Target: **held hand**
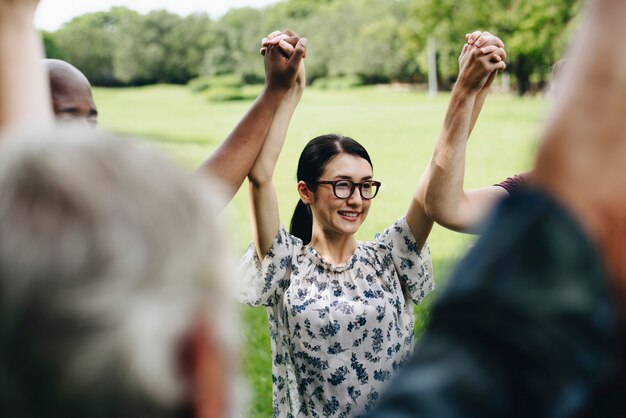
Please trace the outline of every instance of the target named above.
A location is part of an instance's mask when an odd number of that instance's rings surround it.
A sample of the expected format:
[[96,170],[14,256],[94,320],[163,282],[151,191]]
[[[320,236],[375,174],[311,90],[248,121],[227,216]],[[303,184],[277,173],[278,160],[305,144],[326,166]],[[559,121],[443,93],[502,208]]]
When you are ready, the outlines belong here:
[[295,87],[297,91],[302,92],[305,84],[305,69],[303,60],[306,56],[307,39],[298,37],[294,32],[287,30],[285,32],[275,31],[262,40],[262,47],[260,52],[265,58],[266,82],[269,87],[289,90]]
[[506,57],[506,53],[503,42],[497,37],[487,32],[478,31],[466,35],[466,43],[463,48],[459,57],[460,74],[459,74],[458,85],[473,92],[477,92],[489,88],[498,70],[504,70],[506,67],[505,61]]

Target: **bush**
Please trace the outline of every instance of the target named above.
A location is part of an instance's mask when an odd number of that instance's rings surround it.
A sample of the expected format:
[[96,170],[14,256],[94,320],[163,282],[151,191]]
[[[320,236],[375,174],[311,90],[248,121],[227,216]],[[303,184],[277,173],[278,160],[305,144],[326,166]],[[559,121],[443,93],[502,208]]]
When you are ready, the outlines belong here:
[[312,84],[312,87],[317,88],[323,90],[338,90],[347,89],[363,85],[362,81],[359,77],[355,76],[349,76],[347,77],[323,77],[315,79]]
[[212,89],[217,89],[224,88],[239,89],[243,87],[244,83],[240,76],[233,74],[223,74],[225,75],[213,76],[205,76],[192,79],[187,85],[191,90],[192,92],[197,93],[203,92]]

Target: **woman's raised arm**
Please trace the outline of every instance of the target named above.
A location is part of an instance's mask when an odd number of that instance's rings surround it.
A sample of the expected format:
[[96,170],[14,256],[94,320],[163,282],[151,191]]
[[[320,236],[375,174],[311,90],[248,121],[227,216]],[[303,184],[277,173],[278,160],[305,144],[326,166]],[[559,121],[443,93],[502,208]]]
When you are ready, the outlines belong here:
[[268,46],[264,51],[266,67],[270,66],[275,61],[284,61],[293,65],[298,65],[296,81],[279,105],[259,154],[248,176],[251,210],[253,237],[258,257],[262,260],[271,246],[280,226],[279,214],[276,193],[273,182],[273,173],[285,139],[289,123],[302,94],[305,83],[305,73],[303,59],[306,49],[307,42],[305,38],[298,38],[293,36],[286,40],[282,40],[277,44]]

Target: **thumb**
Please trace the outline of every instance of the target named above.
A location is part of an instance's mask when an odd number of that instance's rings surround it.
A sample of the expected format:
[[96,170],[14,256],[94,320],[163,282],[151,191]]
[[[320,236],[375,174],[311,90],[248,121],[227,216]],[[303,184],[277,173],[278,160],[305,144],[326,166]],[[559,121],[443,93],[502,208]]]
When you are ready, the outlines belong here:
[[308,40],[305,38],[301,38],[296,45],[293,53],[289,61],[289,65],[293,68],[299,68],[300,63],[302,59],[306,57],[306,51]]

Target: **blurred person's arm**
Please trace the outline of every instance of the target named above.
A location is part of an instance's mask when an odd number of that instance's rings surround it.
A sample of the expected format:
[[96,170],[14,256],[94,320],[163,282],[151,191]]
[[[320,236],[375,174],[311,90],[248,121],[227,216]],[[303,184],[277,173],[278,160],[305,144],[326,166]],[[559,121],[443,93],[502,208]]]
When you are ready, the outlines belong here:
[[568,212],[545,194],[527,191],[510,196],[496,206],[493,217],[472,249],[457,266],[445,289],[431,309],[429,322],[411,358],[385,393],[372,416],[377,418],[464,417],[498,418],[607,416],[602,414],[578,415],[577,411],[586,406],[596,389],[595,385],[613,371],[612,353],[614,319],[610,291],[605,281],[598,254],[592,243]]
[[[375,416],[395,418],[429,416],[464,417],[468,415],[486,417],[611,416],[620,414],[624,396],[595,404],[594,397],[612,390],[609,380],[621,362],[616,357],[616,314],[622,325],[626,294],[626,260],[623,256],[626,239],[626,179],[623,174],[626,156],[626,43],[605,41],[625,39],[626,2],[619,0],[597,0],[588,3],[582,31],[573,44],[574,52],[563,81],[562,90],[545,134],[532,180],[541,191],[529,191],[511,196],[499,205],[481,238],[458,266],[444,293],[432,310],[429,324],[412,359],[384,397]],[[623,310],[616,313],[613,302]],[[595,405],[604,412],[593,411]]]
[[598,245],[606,262],[622,308],[626,313],[626,259],[624,250],[626,241],[626,178],[624,171],[626,159],[626,44],[621,40],[626,39],[626,3],[622,0],[597,0],[588,3],[587,18],[583,25],[582,34],[573,45],[573,52],[559,82],[559,95],[540,150],[534,175],[536,181],[571,210]]
[[459,78],[453,89],[443,129],[438,138],[430,165],[430,175],[425,192],[425,205],[428,216],[443,226],[456,231],[469,232],[474,231],[481,225],[496,201],[507,195],[506,190],[497,186],[490,186],[467,191],[463,189],[464,182],[465,162],[467,142],[482,108],[488,92],[498,70],[504,70],[506,56],[502,40],[486,32],[475,32],[466,36],[467,43],[463,47],[459,60],[460,68]]
[[[303,60],[306,50],[306,39],[301,38],[295,46],[278,44],[268,47],[264,52],[266,61],[286,61],[297,68],[297,75],[295,83],[285,98],[280,104],[273,119],[262,148],[248,176],[253,238],[258,258],[263,260],[273,241],[280,227],[277,197],[273,181],[274,170],[285,139],[290,120],[303,92],[305,84],[305,72]],[[285,47],[289,50],[287,54],[283,53]]]
[[0,131],[10,126],[27,123],[51,123],[53,119],[48,79],[43,62],[43,47],[42,42],[34,27],[33,20],[39,0],[0,0]]
[[[207,159],[198,169],[198,172],[209,173],[222,181],[225,186],[227,202],[235,195],[252,167],[262,147],[273,120],[279,108],[285,100],[289,101],[290,91],[296,82],[298,71],[298,66],[296,62],[288,60],[265,60],[265,69],[266,75],[265,86],[252,106],[225,140]],[[283,42],[293,42],[294,36],[282,37]]]

